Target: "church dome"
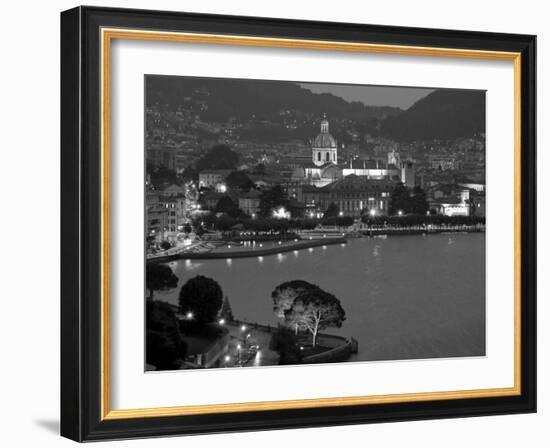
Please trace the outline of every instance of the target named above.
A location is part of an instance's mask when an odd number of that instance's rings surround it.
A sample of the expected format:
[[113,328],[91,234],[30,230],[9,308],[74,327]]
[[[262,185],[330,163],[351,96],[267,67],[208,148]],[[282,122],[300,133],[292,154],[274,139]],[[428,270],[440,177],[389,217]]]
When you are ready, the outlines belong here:
[[314,140],[312,146],[316,148],[334,148],[337,146],[336,141],[330,133],[321,133],[317,135],[317,136]]
[[321,123],[321,131],[315,138],[312,143],[312,147],[317,148],[336,148],[337,146],[336,140],[334,138],[329,132],[328,127],[328,121],[325,117]]

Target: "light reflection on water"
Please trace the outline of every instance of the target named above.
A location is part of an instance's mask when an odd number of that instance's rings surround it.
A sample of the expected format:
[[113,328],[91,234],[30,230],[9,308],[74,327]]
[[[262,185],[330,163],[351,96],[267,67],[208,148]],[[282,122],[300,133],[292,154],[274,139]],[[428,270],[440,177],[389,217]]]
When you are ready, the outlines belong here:
[[272,309],[271,293],[278,284],[289,280],[302,279],[318,285],[340,299],[348,317],[341,329],[329,329],[325,331],[356,338],[359,342],[359,351],[354,360],[402,359],[481,355],[485,354],[485,234],[457,234],[455,235],[401,236],[384,239],[366,238],[349,240],[345,247],[330,245],[324,250],[306,250],[294,251],[294,256],[283,254],[226,260],[183,260],[175,262],[173,268],[180,281],[177,290],[156,293],[159,299],[177,303],[178,291],[185,282],[196,275],[204,275],[215,279],[229,298],[234,315],[255,322],[277,324]]

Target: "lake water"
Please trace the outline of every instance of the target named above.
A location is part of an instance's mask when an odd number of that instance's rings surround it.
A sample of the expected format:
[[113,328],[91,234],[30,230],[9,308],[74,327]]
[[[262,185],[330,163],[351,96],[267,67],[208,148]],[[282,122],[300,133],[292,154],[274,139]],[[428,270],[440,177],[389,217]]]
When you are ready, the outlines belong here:
[[332,245],[268,256],[227,260],[179,260],[170,264],[180,281],[177,289],[165,293],[157,292],[156,297],[176,304],[179,290],[186,281],[199,274],[215,279],[228,297],[236,318],[252,322],[276,324],[276,319],[272,312],[271,292],[280,283],[291,280],[302,279],[315,284],[335,295],[341,302],[347,317],[341,329],[328,328],[324,332],[354,337],[359,343],[359,352],[350,360],[363,361],[468,356],[480,356],[485,354],[485,235],[481,233],[465,234],[441,234],[350,239],[346,245]]

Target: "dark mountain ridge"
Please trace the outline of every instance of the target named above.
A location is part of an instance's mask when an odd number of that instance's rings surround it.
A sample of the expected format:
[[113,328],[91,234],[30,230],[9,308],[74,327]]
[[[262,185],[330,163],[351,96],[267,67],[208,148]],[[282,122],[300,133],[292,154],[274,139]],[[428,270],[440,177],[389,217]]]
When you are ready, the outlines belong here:
[[[316,132],[319,119],[325,112],[331,122],[331,132],[341,141],[350,141],[345,131],[354,129],[364,135],[368,134],[381,136],[400,141],[441,139],[446,140],[472,136],[485,131],[485,91],[443,89],[434,91],[418,101],[405,111],[395,107],[383,106],[367,106],[361,102],[350,102],[329,93],[317,94],[293,82],[243,79],[148,76],[146,80],[146,106],[160,105],[169,110],[188,109],[204,121],[222,123],[234,118],[244,123],[253,120],[254,126],[240,131],[243,138],[283,141],[308,138]],[[298,120],[296,129],[288,129],[284,124],[287,113]],[[311,116],[317,117],[314,123]]]
[[223,122],[230,117],[245,120],[253,116],[260,118],[278,115],[280,111],[291,110],[320,115],[326,113],[333,117],[358,121],[362,121],[371,118],[379,118],[400,113],[401,109],[393,107],[367,106],[360,102],[348,102],[341,98],[328,93],[316,94],[292,82],[261,80],[203,78],[148,76],[146,83],[146,100],[148,105],[163,104],[174,110],[183,104],[186,98],[198,99],[207,105],[207,110],[201,113],[201,119]]
[[485,131],[485,91],[443,89],[435,91],[418,101],[405,111],[397,116],[389,117],[382,123],[381,130],[382,134],[392,139],[406,141],[440,139],[452,139],[472,136]]

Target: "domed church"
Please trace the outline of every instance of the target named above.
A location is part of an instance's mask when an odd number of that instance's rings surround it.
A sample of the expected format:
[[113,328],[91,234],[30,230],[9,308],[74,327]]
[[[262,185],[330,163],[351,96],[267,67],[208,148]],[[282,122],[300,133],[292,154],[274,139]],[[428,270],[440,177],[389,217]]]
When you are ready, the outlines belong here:
[[321,124],[321,131],[313,140],[311,145],[312,151],[312,155],[311,162],[305,164],[295,169],[292,175],[292,180],[294,181],[322,187],[342,178],[342,169],[338,166],[337,149],[337,141],[329,132],[329,122],[324,114]]
[[325,113],[321,122],[321,131],[315,138],[312,143],[312,160],[315,166],[320,166],[329,163],[337,164],[337,142],[333,136],[329,132],[329,123],[326,117]]

